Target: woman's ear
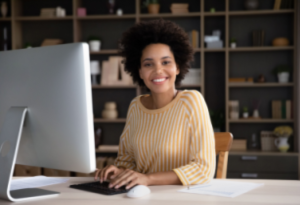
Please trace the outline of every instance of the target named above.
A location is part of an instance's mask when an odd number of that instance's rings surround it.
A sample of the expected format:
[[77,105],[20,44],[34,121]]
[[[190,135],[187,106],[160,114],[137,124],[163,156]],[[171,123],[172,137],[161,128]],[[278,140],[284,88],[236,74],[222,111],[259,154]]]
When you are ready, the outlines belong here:
[[176,74],[177,76],[180,72],[179,66],[176,64],[176,69],[177,67]]

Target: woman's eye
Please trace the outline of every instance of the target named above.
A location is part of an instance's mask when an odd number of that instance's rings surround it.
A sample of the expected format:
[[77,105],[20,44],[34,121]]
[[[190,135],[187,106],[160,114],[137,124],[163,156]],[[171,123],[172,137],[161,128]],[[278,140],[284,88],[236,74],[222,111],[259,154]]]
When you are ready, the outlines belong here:
[[145,63],[144,66],[147,67],[151,66],[151,64],[149,63]]
[[170,63],[170,61],[163,61],[163,65],[166,65]]

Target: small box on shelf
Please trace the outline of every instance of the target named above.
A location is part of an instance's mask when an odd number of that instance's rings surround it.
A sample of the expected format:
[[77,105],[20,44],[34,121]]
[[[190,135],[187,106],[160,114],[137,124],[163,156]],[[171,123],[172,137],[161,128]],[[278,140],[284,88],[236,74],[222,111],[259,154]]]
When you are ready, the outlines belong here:
[[232,145],[230,151],[246,151],[247,149],[247,140],[245,139],[234,139],[232,143]]

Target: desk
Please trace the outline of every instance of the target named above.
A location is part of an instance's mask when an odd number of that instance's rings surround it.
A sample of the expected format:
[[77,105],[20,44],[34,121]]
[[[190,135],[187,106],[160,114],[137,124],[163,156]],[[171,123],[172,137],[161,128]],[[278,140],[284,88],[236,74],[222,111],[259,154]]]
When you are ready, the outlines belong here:
[[47,199],[15,203],[7,201],[0,200],[1,205],[15,204],[30,205],[78,205],[126,205],[145,204],[178,205],[186,205],[201,204],[210,205],[214,204],[231,205],[259,205],[264,205],[268,204],[271,205],[280,204],[285,205],[296,204],[300,205],[300,181],[292,180],[288,181],[288,180],[235,180],[236,181],[242,181],[264,183],[264,186],[234,198],[228,198],[215,196],[181,193],[176,191],[183,188],[183,186],[176,185],[156,186],[149,186],[152,192],[150,195],[137,199],[127,198],[125,194],[116,195],[112,196],[108,196],[86,192],[74,189],[68,188],[68,185],[93,181],[93,178],[83,177],[71,177],[67,183],[48,186],[42,188],[44,189],[61,192],[59,196]]

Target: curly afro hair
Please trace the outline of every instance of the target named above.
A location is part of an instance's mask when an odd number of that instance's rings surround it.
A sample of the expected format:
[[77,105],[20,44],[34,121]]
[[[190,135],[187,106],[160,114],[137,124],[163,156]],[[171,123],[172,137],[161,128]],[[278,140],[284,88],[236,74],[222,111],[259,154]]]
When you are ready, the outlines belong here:
[[141,62],[142,52],[144,48],[150,44],[154,44],[159,43],[165,44],[169,46],[174,56],[176,64],[179,66],[180,72],[176,78],[175,84],[179,85],[188,71],[189,67],[194,55],[193,48],[191,47],[187,33],[181,28],[173,22],[166,20],[158,19],[160,20],[154,20],[141,22],[136,24],[123,33],[122,37],[120,41],[120,54],[125,58],[124,62],[125,66],[125,70],[132,76],[134,82],[138,83],[141,86],[145,86],[144,81],[140,78],[139,74],[139,70],[141,67]]

